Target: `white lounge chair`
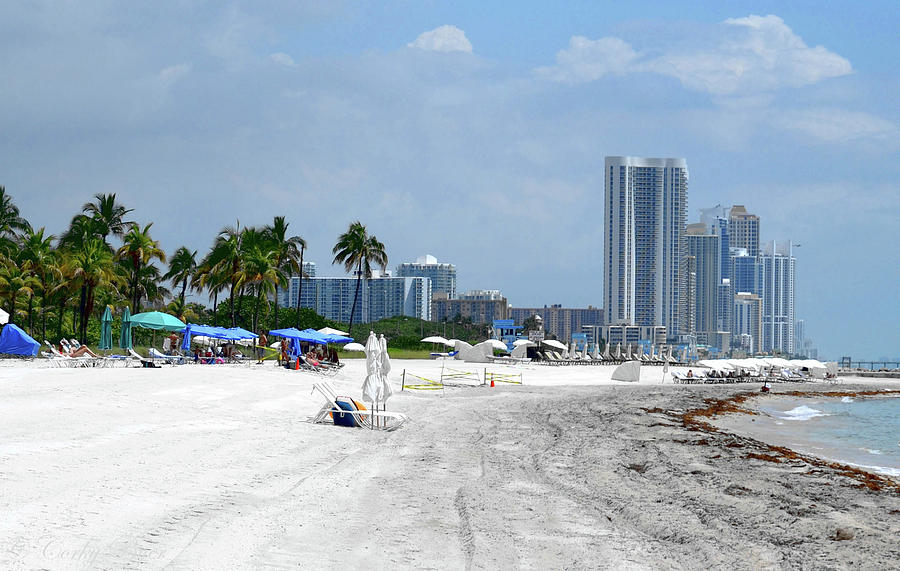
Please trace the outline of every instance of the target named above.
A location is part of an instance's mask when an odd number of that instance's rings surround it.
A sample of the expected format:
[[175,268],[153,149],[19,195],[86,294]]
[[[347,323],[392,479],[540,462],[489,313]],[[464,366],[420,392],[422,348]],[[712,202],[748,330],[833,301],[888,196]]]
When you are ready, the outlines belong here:
[[334,414],[347,414],[352,416],[358,426],[366,428],[390,431],[397,429],[409,420],[403,413],[365,410],[353,410],[349,411],[342,408],[337,403],[338,399],[345,399],[354,400],[347,397],[343,397],[337,394],[333,386],[327,380],[313,384],[313,391],[318,391],[327,401],[310,421],[314,423],[326,422]]
[[185,361],[183,356],[179,355],[166,355],[162,353],[155,348],[151,347],[149,350],[150,357],[153,359],[160,359],[166,362],[177,364],[184,364]]

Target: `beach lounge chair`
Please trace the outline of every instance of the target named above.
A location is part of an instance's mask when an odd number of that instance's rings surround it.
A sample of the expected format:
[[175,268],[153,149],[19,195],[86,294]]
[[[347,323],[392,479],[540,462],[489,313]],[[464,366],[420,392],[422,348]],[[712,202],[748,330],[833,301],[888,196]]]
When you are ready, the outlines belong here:
[[334,387],[326,381],[313,384],[313,392],[317,391],[327,400],[315,416],[311,418],[311,422],[316,423],[327,422],[330,418],[334,424],[339,424],[341,420],[348,421],[347,425],[380,430],[392,431],[397,429],[407,422],[408,417],[402,413],[392,412],[361,410],[357,408],[358,403],[349,397],[338,395]]
[[184,364],[185,361],[183,356],[179,355],[166,355],[156,349],[152,347],[149,350],[150,357],[153,359],[160,360],[174,364]]
[[129,356],[133,358],[138,359],[142,367],[147,368],[158,368],[158,366],[153,359],[146,358],[135,352],[132,348],[128,348]]

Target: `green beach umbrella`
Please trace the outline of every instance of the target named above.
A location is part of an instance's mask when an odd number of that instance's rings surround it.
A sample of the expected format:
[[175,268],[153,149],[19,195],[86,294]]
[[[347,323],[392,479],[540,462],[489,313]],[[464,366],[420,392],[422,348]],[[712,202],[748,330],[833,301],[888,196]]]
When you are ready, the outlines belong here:
[[112,313],[109,306],[107,306],[101,318],[101,323],[100,338],[98,346],[99,350],[108,350],[112,348]]
[[185,323],[173,316],[168,314],[156,311],[153,311],[136,314],[131,317],[131,325],[154,330],[161,330],[176,331],[185,328]]
[[131,322],[131,316],[129,307],[125,307],[122,318],[122,325],[119,343],[119,347],[123,349],[132,349]]

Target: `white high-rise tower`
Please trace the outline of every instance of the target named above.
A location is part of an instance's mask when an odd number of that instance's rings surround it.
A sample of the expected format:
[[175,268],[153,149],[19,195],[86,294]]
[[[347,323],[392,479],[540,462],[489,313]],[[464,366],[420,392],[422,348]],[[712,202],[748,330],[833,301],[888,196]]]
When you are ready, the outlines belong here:
[[684,278],[683,267],[688,180],[688,171],[685,159],[667,158],[606,157],[604,175],[605,185],[604,296],[608,323],[666,327],[670,337],[680,333],[680,305]]

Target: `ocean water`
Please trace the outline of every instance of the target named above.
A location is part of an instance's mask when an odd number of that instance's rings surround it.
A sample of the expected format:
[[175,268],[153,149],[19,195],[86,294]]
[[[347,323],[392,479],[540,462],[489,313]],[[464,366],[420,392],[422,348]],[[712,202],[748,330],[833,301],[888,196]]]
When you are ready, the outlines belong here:
[[760,410],[769,417],[780,437],[795,449],[831,460],[849,464],[900,478],[900,397],[877,398],[844,397],[840,399],[785,399],[761,406]]

